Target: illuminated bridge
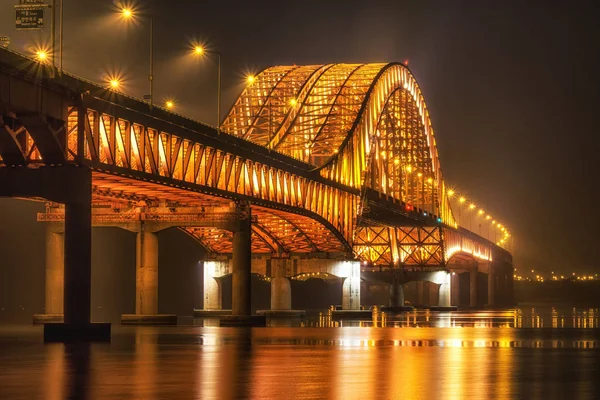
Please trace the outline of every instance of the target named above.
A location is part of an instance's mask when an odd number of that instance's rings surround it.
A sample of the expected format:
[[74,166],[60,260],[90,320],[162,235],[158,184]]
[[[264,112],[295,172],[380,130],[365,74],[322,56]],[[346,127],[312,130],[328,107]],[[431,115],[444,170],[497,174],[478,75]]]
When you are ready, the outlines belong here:
[[[271,67],[258,74],[238,98],[221,125],[220,131],[68,74],[53,73],[50,67],[0,48],[0,195],[47,200],[47,211],[37,218],[47,224],[46,313],[63,314],[67,324],[89,322],[90,226],[116,226],[137,232],[136,316],[157,315],[157,231],[176,226],[195,238],[211,254],[205,263],[205,309],[220,308],[221,276],[233,273],[233,315],[250,315],[250,271],[259,273],[271,279],[272,309],[291,309],[289,278],[316,271],[343,278],[343,308],[359,309],[361,278],[391,282],[392,306],[404,305],[403,283],[433,281],[438,305],[449,306],[466,302],[473,306],[510,304],[512,300],[512,263],[510,254],[498,245],[459,226],[452,212],[447,185],[443,177],[430,118],[421,91],[409,70],[402,64],[340,64]],[[476,283],[487,274],[487,286]],[[478,292],[477,287],[487,288],[487,297]]]

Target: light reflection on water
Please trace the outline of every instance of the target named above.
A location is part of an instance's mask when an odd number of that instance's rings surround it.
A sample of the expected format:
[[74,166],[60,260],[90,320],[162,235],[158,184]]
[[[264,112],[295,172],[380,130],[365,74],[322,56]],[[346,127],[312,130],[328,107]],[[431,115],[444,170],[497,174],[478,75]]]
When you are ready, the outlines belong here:
[[[533,307],[500,311],[477,311],[440,312],[425,310],[416,310],[393,315],[374,309],[369,319],[345,321],[331,317],[330,312],[323,312],[312,318],[296,321],[296,326],[327,327],[344,327],[349,326],[372,327],[494,327],[521,328],[564,328],[593,329],[600,328],[600,314],[598,309],[594,308],[585,309],[567,308],[537,308]],[[274,319],[273,323],[280,323]]]
[[[378,314],[371,321],[334,321],[325,316],[293,322],[280,320],[271,324],[291,326],[260,328],[221,328],[205,326],[151,327],[114,327],[111,344],[74,345],[42,344],[42,328],[0,326],[0,399],[62,399],[66,398],[113,399],[162,399],[169,398],[226,399],[241,398],[264,399],[410,399],[565,398],[599,398],[600,389],[597,377],[600,370],[600,333],[597,310],[556,311],[528,309],[504,312],[438,313],[417,312],[393,317]],[[559,325],[560,318],[570,321],[575,328]],[[554,317],[558,323],[552,329]]]

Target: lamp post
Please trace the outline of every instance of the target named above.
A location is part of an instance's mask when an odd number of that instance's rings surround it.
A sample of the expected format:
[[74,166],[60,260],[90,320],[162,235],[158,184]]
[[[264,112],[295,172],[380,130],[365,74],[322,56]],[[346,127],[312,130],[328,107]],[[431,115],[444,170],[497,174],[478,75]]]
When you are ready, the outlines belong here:
[[[149,84],[150,88],[149,99],[149,103],[151,107],[153,104],[153,98],[154,64],[153,39],[153,15],[146,15],[149,19],[150,27],[150,72],[148,76]],[[133,9],[125,8],[121,8],[122,17],[127,20],[130,20],[136,16],[132,10]]]
[[[471,225],[472,221],[472,216],[473,212],[469,213],[469,231],[473,232],[472,231]],[[473,211],[476,207],[477,206],[473,203],[472,202],[469,206],[469,210]]]
[[466,202],[466,198],[462,196],[461,196],[458,201],[459,202],[458,213],[459,221],[459,225],[463,226],[462,225],[462,218],[461,213],[462,215],[462,205]]
[[217,121],[216,125],[217,131],[217,135],[221,134],[220,133],[220,125],[221,113],[220,109],[221,105],[221,56],[220,52],[207,50],[203,47],[197,44],[194,48],[194,55],[201,56],[205,54],[212,54],[217,56],[218,67],[217,86]]

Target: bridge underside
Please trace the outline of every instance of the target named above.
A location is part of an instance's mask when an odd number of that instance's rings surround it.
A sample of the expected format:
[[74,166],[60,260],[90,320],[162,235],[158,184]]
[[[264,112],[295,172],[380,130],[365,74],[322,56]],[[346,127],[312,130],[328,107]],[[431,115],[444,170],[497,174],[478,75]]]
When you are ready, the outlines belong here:
[[[329,253],[343,253],[347,251],[345,245],[327,227],[310,217],[283,210],[252,204],[251,206],[253,218],[252,229],[252,252],[270,254],[310,253],[314,252]],[[121,176],[94,171],[92,177],[93,202],[97,205],[103,204],[112,206],[138,204],[173,207],[183,206],[201,208],[226,207],[234,200],[191,191],[173,186],[165,186],[159,183],[138,180],[131,177]],[[181,229],[202,244],[211,254],[232,254],[233,233],[217,227],[182,227]]]

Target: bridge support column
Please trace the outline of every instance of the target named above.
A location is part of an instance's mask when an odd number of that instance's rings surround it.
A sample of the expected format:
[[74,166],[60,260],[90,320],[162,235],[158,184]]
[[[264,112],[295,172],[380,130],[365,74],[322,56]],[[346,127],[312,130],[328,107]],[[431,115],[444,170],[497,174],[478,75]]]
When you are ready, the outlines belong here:
[[342,309],[347,310],[360,310],[360,261],[353,261],[341,261],[343,274],[345,275],[342,287]]
[[251,225],[250,214],[247,218],[241,221],[239,229],[233,233],[233,265],[232,288],[232,315],[237,316],[251,316]]
[[459,280],[460,275],[456,272],[452,272],[451,275],[451,305],[454,306],[459,306],[460,304],[460,278]]
[[263,315],[251,315],[251,211],[249,204],[239,203],[236,206],[236,210],[240,218],[235,229],[233,230],[232,284],[232,315],[227,317],[221,317],[220,326],[266,326],[266,317]]
[[87,175],[81,182],[72,182],[73,187],[78,189],[78,198],[74,201],[65,203],[64,266],[64,324],[44,324],[44,341],[59,341],[64,342],[71,341],[92,340],[105,341],[110,340],[110,324],[90,324],[91,308],[91,171],[83,169],[83,173]]
[[424,306],[424,282],[422,281],[416,281],[416,304],[420,306]]
[[442,281],[439,288],[438,305],[441,307],[451,307],[451,274],[447,272],[443,276]]
[[221,280],[219,278],[230,273],[228,260],[208,260],[203,262],[204,276],[204,280],[203,297],[204,301],[203,308],[205,310],[222,310],[222,293]]
[[291,298],[291,284],[288,278],[287,278],[290,259],[274,258],[271,261],[272,278],[271,283],[271,311],[287,310],[291,310],[292,305]]
[[64,295],[64,229],[62,225],[56,224],[48,224],[46,228],[46,244],[45,267],[45,314],[35,314],[33,317],[33,324],[39,324],[50,322],[63,322],[64,318],[63,309]]
[[145,222],[141,222],[139,231],[136,235],[136,314],[123,314],[121,317],[121,324],[142,325],[175,325],[177,322],[177,315],[167,314],[158,315],[158,239],[157,234],[151,231]]
[[488,267],[488,306],[493,308],[496,304],[496,288],[497,272],[491,262]]
[[[90,324],[91,286],[91,213],[92,191],[92,174],[89,168],[82,166],[65,165],[54,167],[26,168],[27,167],[0,168],[0,195],[14,197],[42,197],[55,202],[65,204],[64,263],[64,290],[63,295],[64,323],[48,323],[44,325],[44,340],[61,342],[76,341],[110,341],[110,324]],[[79,123],[77,133],[78,139],[83,141],[84,133],[84,123]],[[81,106],[78,110],[78,117],[85,117],[85,111]],[[45,149],[39,149],[43,153]]]
[[136,236],[136,314],[141,315],[154,315],[158,314],[158,236],[154,233],[141,231]]
[[470,280],[470,306],[475,307],[476,307],[478,303],[477,300],[477,281],[478,281],[477,277],[478,273],[476,265],[474,268],[470,270],[469,274]]
[[393,273],[392,283],[390,287],[390,307],[404,307],[404,295],[402,281],[400,273]]

